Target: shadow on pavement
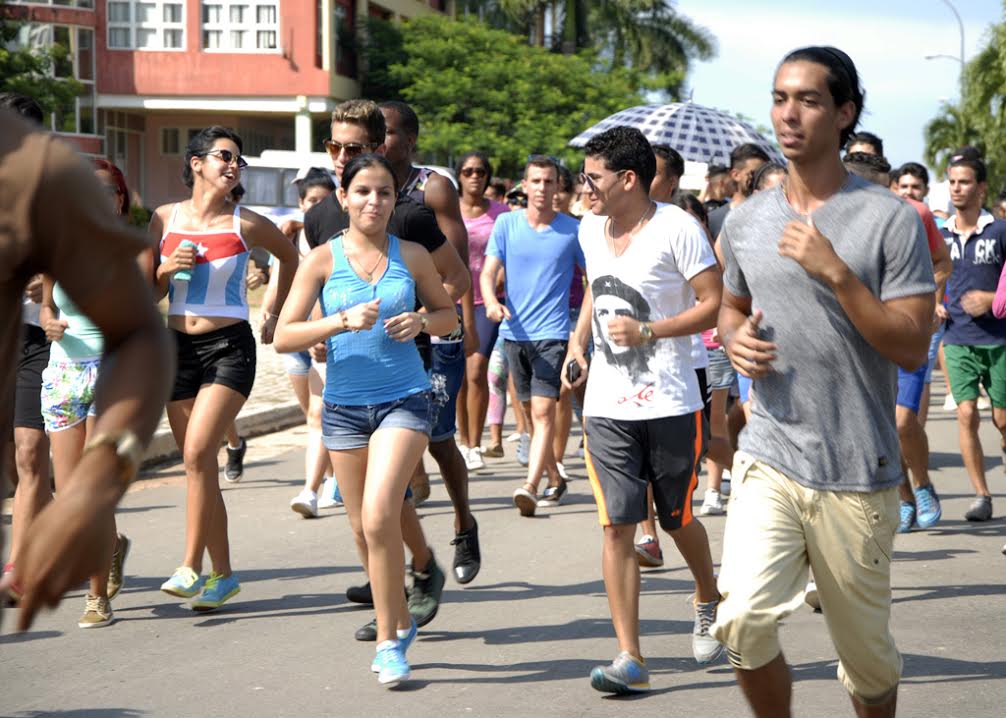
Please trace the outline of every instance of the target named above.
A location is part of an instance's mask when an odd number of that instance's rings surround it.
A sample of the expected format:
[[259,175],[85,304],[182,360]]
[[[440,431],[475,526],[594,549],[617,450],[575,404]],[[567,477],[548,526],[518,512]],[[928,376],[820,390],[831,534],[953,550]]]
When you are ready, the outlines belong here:
[[912,552],[896,550],[894,556],[894,561],[931,561],[949,559],[961,555],[979,553],[975,550],[971,549],[959,549],[950,548],[934,550]]
[[141,513],[158,510],[167,509],[177,510],[179,508],[175,505],[163,505],[131,506],[121,506],[121,505],[116,508],[116,514],[128,514]]
[[912,586],[892,587],[892,591],[911,592],[919,594],[893,598],[891,603],[905,603],[917,601],[937,600],[952,598],[973,598],[981,596],[999,596],[1006,595],[1006,584],[960,584],[956,585],[924,586]]
[[145,714],[143,710],[124,708],[90,708],[86,709],[52,710],[31,711],[14,714],[13,718],[132,718],[137,718]]
[[988,521],[982,522],[971,522],[963,519],[953,520],[941,520],[937,526],[925,530],[925,533],[937,536],[951,536],[963,534],[969,534],[977,536],[1006,536],[1006,517],[996,517]]
[[[482,640],[485,645],[505,645],[581,639],[614,638],[611,618],[584,618],[560,624],[544,625],[532,624],[494,629],[482,629],[470,631],[430,631],[423,628],[419,638],[419,643],[436,643],[459,640]],[[644,619],[640,621],[640,634],[648,637],[666,635],[690,635],[693,628],[693,621],[684,621]],[[650,658],[646,662],[650,667]]]
[[0,636],[0,645],[6,645],[24,643],[31,641],[48,639],[62,636],[64,632],[51,630],[39,631],[19,633],[14,633]]
[[[940,656],[930,656],[915,654],[902,654],[904,664],[902,678],[902,684],[920,684],[974,681],[991,679],[1006,679],[1006,661],[969,661]],[[801,664],[790,667],[795,681],[828,679],[836,681],[837,660],[831,660]]]
[[[592,581],[557,585],[542,585],[519,581],[503,582],[486,585],[469,585],[462,589],[447,589],[444,593],[444,603],[502,602],[546,597],[585,596],[606,597],[603,580],[597,579]],[[657,571],[649,571],[642,574],[642,596],[678,593],[683,596],[694,591],[694,581],[664,577],[661,574],[685,569],[682,567]]]

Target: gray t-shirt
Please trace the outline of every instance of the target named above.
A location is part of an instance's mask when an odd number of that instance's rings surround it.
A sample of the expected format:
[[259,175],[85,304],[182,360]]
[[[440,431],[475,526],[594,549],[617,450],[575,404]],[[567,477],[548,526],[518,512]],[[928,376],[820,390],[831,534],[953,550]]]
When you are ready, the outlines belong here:
[[[740,449],[773,466],[803,486],[820,490],[869,492],[896,486],[902,477],[895,413],[897,377],[895,364],[878,353],[856,329],[829,288],[806,273],[796,261],[778,254],[778,243],[788,221],[807,221],[790,207],[780,186],[754,195],[730,213],[720,236],[725,262],[725,289],[738,297],[751,297],[753,309],[763,310],[762,337],[778,345],[774,371],[754,384],[751,420],[740,438]],[[917,212],[886,189],[851,175],[841,190],[813,213],[814,223],[856,275],[882,301],[934,292],[933,269],[922,224]]]
[[724,223],[732,208],[729,202],[714,210],[708,214],[708,223],[711,235],[714,240],[718,237],[722,229]]

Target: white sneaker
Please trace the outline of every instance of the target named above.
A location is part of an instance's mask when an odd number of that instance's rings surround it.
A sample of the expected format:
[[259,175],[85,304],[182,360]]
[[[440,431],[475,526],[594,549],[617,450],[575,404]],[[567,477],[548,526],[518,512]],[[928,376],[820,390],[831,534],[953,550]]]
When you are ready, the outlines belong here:
[[812,578],[808,583],[805,590],[805,602],[816,611],[821,611],[821,606],[815,581]]
[[943,406],[943,410],[949,412],[956,411],[957,404],[952,395],[948,394],[945,399]]
[[485,463],[482,457],[482,452],[481,447],[466,448],[465,455],[467,467],[469,471],[477,471],[485,468]]
[[505,442],[511,443],[519,441],[522,435],[522,433],[514,432],[507,436]]
[[527,466],[529,462],[530,436],[526,433],[520,435],[516,454],[517,460],[522,466]]
[[459,452],[467,465],[469,458],[469,453],[470,449],[466,446],[460,443],[457,445]]
[[720,492],[713,489],[707,489],[705,495],[703,503],[700,509],[700,515],[704,516],[719,515],[725,514],[726,510]]
[[337,483],[335,477],[325,477],[318,500],[317,505],[319,509],[328,508],[334,508],[343,506],[343,502],[339,493]]
[[723,469],[720,492],[721,496],[725,498],[730,496],[731,490],[731,475],[729,469]]
[[721,653],[724,647],[710,634],[710,628],[715,622],[718,605],[718,600],[707,603],[694,603],[695,616],[692,639],[693,656],[699,664],[707,664],[713,662]]
[[563,480],[569,480],[569,477],[566,471],[562,462],[556,462],[556,467],[558,472],[560,476]]
[[305,488],[292,500],[290,506],[293,511],[301,515],[305,518],[316,518],[318,515],[318,504],[317,495],[309,489]]

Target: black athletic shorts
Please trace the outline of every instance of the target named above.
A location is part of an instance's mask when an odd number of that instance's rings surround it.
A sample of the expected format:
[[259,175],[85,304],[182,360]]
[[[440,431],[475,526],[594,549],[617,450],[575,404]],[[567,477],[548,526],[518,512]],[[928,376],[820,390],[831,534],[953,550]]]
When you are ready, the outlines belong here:
[[46,338],[44,330],[37,326],[25,324],[21,355],[19,356],[16,374],[16,387],[14,413],[14,426],[44,431],[44,424],[41,411],[42,372],[49,363],[50,343]]
[[692,521],[692,496],[697,484],[697,467],[705,447],[707,429],[700,410],[692,414],[639,421],[627,421],[588,416],[584,420],[586,463],[602,526],[640,523],[647,517],[647,486],[652,485],[657,518],[663,530],[672,531],[687,525]]
[[699,368],[695,369],[700,393],[703,403],[702,411],[706,423],[708,426],[711,416],[711,392],[708,387],[707,368]]
[[567,352],[568,342],[563,340],[513,341],[506,338],[504,342],[504,349],[514,383],[517,399],[522,402],[529,401],[533,395],[557,399],[560,395],[562,364]]
[[256,345],[249,322],[242,322],[200,335],[191,335],[173,330],[177,348],[178,365],[171,402],[195,398],[202,386],[216,384],[228,387],[248,397],[253,387],[256,367]]

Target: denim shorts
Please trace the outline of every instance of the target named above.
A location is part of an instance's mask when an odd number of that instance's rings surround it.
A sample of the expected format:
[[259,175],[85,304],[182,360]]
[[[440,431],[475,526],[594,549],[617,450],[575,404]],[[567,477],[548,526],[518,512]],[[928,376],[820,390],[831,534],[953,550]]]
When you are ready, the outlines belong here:
[[431,365],[428,373],[432,389],[433,426],[431,432],[431,442],[436,443],[453,437],[456,431],[456,410],[458,394],[465,379],[466,360],[463,342],[433,343],[431,347]]
[[708,386],[710,391],[735,388],[737,382],[737,375],[730,360],[722,348],[712,349],[706,348],[708,363],[707,372]]
[[302,351],[300,352],[285,353],[281,355],[282,357],[287,375],[296,375],[305,376],[309,374],[311,369],[312,361],[309,351]]
[[322,414],[322,433],[324,447],[330,451],[343,451],[368,447],[370,437],[379,429],[401,428],[410,429],[427,435],[431,434],[433,410],[430,391],[421,391],[399,399],[372,405],[339,405],[325,402]]
[[927,385],[931,383],[933,370],[938,360],[938,350],[941,343],[946,332],[946,323],[942,323],[931,338],[928,356],[927,369],[924,381]]

